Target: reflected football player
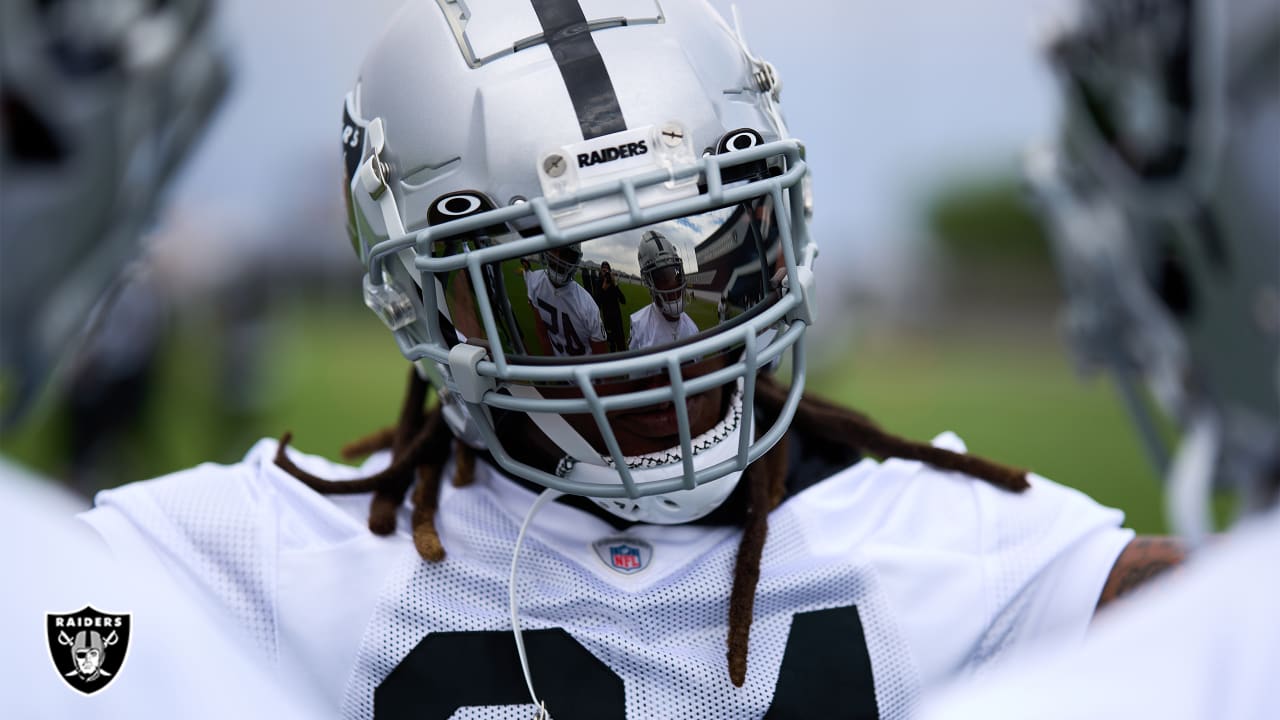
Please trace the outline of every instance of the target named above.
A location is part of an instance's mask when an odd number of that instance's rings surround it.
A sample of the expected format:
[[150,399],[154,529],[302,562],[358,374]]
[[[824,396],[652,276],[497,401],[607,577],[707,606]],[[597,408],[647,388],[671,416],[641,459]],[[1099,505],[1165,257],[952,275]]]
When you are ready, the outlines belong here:
[[682,260],[673,244],[658,231],[650,230],[643,235],[638,250],[638,262],[643,284],[650,292],[652,302],[631,315],[631,336],[629,349],[633,350],[671,343],[696,335],[699,329],[684,311],[687,285]]
[[618,352],[624,349],[627,342],[622,322],[621,305],[626,304],[626,298],[608,261],[603,261],[601,267],[599,288],[596,294],[596,300],[600,309],[607,336],[609,352]]
[[[1175,1],[1090,0],[1081,4],[1081,18],[1051,44],[1050,58],[1063,84],[1067,111],[1056,148],[1031,158],[1030,175],[1051,226],[1074,348],[1084,362],[1111,371],[1133,401],[1131,407],[1165,482],[1169,520],[1197,549],[1183,569],[1126,599],[1101,618],[1083,648],[1020,662],[980,684],[937,697],[931,719],[1043,718],[1263,719],[1280,717],[1280,617],[1274,601],[1280,594],[1280,373],[1280,4],[1273,0]],[[1243,516],[1224,536],[1211,537],[1214,490],[1233,493]],[[1169,453],[1161,442],[1156,407],[1181,431],[1176,452]],[[1143,401],[1143,384],[1156,403]]]
[[582,259],[581,247],[569,246],[550,249],[543,253],[545,269],[524,272],[528,301],[533,308],[538,335],[542,342],[544,350],[557,357],[599,354],[606,352],[606,337],[599,307],[589,293],[575,278]]
[[[952,433],[926,445],[890,435],[862,415],[804,393],[806,332],[814,321],[815,241],[809,236],[805,155],[782,121],[777,73],[703,2],[635,3],[619,10],[576,0],[417,2],[408,3],[371,51],[345,104],[350,227],[366,271],[364,294],[412,365],[398,421],[347,448],[368,460],[352,468],[265,439],[235,466],[210,465],[102,494],[89,520],[115,545],[153,549],[175,573],[202,584],[260,638],[265,657],[307,669],[331,714],[354,718],[581,718],[908,717],[927,685],[975,670],[1027,642],[1082,635],[1110,577],[1130,578],[1135,560],[1120,514],[1054,482],[972,456]],[[690,342],[586,356],[602,332],[579,326],[582,353],[529,351],[519,340],[528,300],[512,261],[545,253],[565,266],[629,263],[646,230],[681,227],[703,268],[752,303]],[[792,359],[793,379],[785,385],[768,374],[783,355]],[[447,290],[460,272],[478,291]],[[550,262],[539,287],[554,287]]]

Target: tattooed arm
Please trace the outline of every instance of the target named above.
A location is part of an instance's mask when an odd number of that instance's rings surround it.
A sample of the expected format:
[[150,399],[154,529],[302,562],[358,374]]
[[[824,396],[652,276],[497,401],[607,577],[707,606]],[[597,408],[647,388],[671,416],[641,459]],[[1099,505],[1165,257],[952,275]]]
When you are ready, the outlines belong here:
[[1098,601],[1097,608],[1101,609],[1111,602],[1130,593],[1147,582],[1182,563],[1186,555],[1185,545],[1176,538],[1160,536],[1140,536],[1132,540],[1119,556],[1114,565]]

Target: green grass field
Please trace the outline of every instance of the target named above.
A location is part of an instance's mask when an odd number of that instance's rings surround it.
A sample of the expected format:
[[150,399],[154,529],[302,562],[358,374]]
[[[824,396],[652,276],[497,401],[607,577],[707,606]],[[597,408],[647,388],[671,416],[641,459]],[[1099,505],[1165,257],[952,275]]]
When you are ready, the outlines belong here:
[[[973,452],[1035,471],[1081,489],[1105,503],[1127,510],[1132,527],[1145,532],[1163,531],[1156,480],[1142,458],[1137,439],[1110,387],[1105,382],[1079,383],[1063,355],[1048,339],[1043,343],[968,338],[963,340],[868,341],[810,373],[809,390],[866,411],[889,431],[924,440],[948,428],[959,433]],[[168,342],[143,424],[126,442],[112,471],[117,481],[156,475],[208,460],[231,463],[241,456],[255,439],[292,430],[298,448],[335,458],[343,443],[395,420],[407,368],[386,331],[371,314],[351,305],[339,308],[296,305],[284,310],[271,324],[274,342],[263,350],[256,406],[233,413],[225,409],[217,382],[217,344],[206,328],[188,324]],[[43,409],[17,434],[3,439],[0,448],[41,470],[58,474],[65,449],[62,415],[46,400]]]
[[815,368],[810,376],[810,390],[867,412],[887,430],[916,439],[929,439],[947,429],[961,435],[972,453],[1031,470],[1084,491],[1105,504],[1126,510],[1129,525],[1142,532],[1164,532],[1158,479],[1143,456],[1139,441],[1112,387],[1101,377],[1083,381],[1076,377],[1065,354],[1051,343],[1032,345],[1012,340],[970,341],[862,343],[843,364]]

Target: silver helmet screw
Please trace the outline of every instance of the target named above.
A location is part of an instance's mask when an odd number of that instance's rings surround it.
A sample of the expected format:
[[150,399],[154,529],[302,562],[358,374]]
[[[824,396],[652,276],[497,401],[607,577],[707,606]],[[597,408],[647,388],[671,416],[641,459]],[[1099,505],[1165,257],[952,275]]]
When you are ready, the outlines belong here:
[[673,123],[668,123],[661,128],[660,133],[661,140],[664,145],[672,148],[680,146],[684,142],[685,132],[683,128],[677,124]]
[[562,155],[556,154],[552,154],[545,158],[542,165],[544,173],[548,176],[553,178],[560,177],[567,170],[567,165]]

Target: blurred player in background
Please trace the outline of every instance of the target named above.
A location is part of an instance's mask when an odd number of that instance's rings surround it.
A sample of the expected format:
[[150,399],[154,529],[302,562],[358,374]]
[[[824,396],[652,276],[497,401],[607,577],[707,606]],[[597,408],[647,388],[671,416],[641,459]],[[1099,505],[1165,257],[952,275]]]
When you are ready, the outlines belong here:
[[[266,439],[234,466],[207,466],[102,493],[86,520],[110,540],[207,594],[249,631],[266,662],[306,669],[327,712],[355,718],[575,718],[908,717],[923,688],[1031,642],[1081,635],[1100,601],[1151,562],[1116,512],[1042,478],[971,456],[952,433],[925,445],[890,435],[859,414],[804,394],[806,331],[812,322],[816,245],[808,235],[807,166],[780,113],[778,74],[703,2],[629,5],[628,16],[579,0],[437,3],[408,3],[372,50],[344,107],[343,143],[350,230],[365,267],[364,296],[412,364],[399,421],[347,448],[349,456],[371,455],[361,468],[343,466]],[[630,266],[645,233],[681,241],[709,325],[696,337],[622,353],[605,353],[598,312],[578,351],[523,341],[564,318],[562,306],[542,312],[536,287],[577,288],[577,268]],[[770,374],[784,359],[790,362],[790,386]],[[546,270],[521,264],[543,256]]]
[[[1176,452],[1168,457],[1137,387],[1127,387],[1137,419],[1165,476],[1170,522],[1200,549],[1183,570],[1116,606],[1079,650],[1024,664],[981,685],[936,698],[932,718],[1280,718],[1280,617],[1274,602],[1280,591],[1280,511],[1275,508],[1280,485],[1280,3],[1270,0],[1124,2],[1093,0],[1083,3],[1080,20],[1053,43],[1050,55],[1065,92],[1067,111],[1059,147],[1033,158],[1030,174],[1052,225],[1074,347],[1086,363],[1114,371],[1124,387],[1142,380],[1181,434]],[[1223,538],[1210,538],[1212,492],[1227,491],[1237,497],[1241,521]]]
[[[226,65],[213,33],[210,3],[196,0],[161,3],[14,0],[0,4],[0,318],[0,384],[4,426],[16,424],[59,361],[73,351],[95,305],[125,265],[139,254],[142,236],[166,184],[207,123],[226,86]],[[162,574],[147,574],[126,549],[114,556],[91,529],[72,517],[81,503],[53,483],[0,459],[0,528],[6,549],[0,568],[6,580],[0,610],[10,629],[3,650],[4,691],[0,695],[0,716],[11,718],[56,717],[228,717],[262,713],[288,717],[310,717],[308,697],[290,698],[279,674],[246,653],[218,610]],[[70,614],[87,608],[131,617],[131,628],[50,630],[45,613]],[[70,671],[54,668],[65,658],[75,658]]]

